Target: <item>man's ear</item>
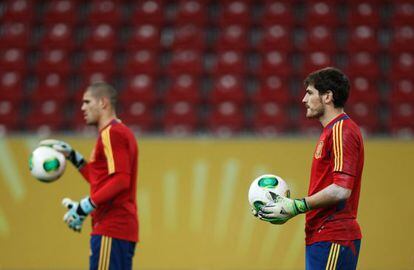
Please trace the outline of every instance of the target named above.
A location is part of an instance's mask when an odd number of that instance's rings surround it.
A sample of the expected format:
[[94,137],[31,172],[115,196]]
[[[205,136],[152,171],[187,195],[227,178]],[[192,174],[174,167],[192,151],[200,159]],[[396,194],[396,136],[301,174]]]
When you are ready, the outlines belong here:
[[334,99],[333,96],[333,92],[329,90],[323,95],[323,99],[326,104],[330,103],[331,101],[333,104]]
[[110,104],[109,98],[105,97],[101,97],[99,100],[99,103],[101,107],[101,108],[105,109],[103,108],[108,108],[108,107]]

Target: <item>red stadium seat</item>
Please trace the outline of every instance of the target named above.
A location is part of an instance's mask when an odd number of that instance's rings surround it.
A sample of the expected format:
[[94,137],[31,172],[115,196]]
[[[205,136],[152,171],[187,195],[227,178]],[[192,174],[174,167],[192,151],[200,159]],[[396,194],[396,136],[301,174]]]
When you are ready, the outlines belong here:
[[157,74],[159,70],[159,64],[157,55],[154,51],[144,50],[132,50],[128,52],[126,63],[124,70],[124,74],[130,75],[133,74],[144,73],[148,74],[153,75]]
[[221,7],[220,13],[218,17],[218,21],[221,27],[228,25],[235,24],[246,26],[244,27],[251,25],[250,8],[249,4],[245,1],[235,0],[226,1],[221,3]]
[[380,127],[379,114],[379,103],[367,102],[360,101],[358,102],[353,102],[346,105],[346,111],[353,120],[358,124],[362,131],[366,134],[371,134],[379,131]]
[[414,4],[411,0],[407,0],[405,1],[396,1],[393,4],[394,9],[391,17],[391,21],[392,25],[396,26],[407,25],[412,25],[414,20]]
[[20,72],[25,72],[27,68],[27,62],[26,53],[24,50],[15,48],[10,48],[1,52],[0,65],[0,70],[14,70]]
[[61,23],[65,23],[71,25],[76,25],[78,18],[78,2],[70,0],[53,0],[47,3],[46,9],[43,21],[47,24]]
[[52,73],[57,73],[61,76],[67,78],[72,70],[70,60],[69,61],[70,56],[65,50],[59,49],[53,49],[51,50],[47,50],[42,53],[36,67],[35,71],[38,76],[43,77],[47,74]]
[[22,104],[11,101],[6,99],[0,98],[0,131],[6,130],[18,130],[22,127],[20,127],[21,123],[21,114],[20,109]]
[[243,54],[236,51],[231,50],[229,51],[222,51],[217,53],[211,72],[213,76],[217,76],[221,74],[227,74],[231,73],[243,76],[246,72],[246,63],[244,62],[244,58]]
[[116,27],[122,22],[122,18],[121,5],[119,5],[118,1],[114,0],[93,0],[91,4],[91,10],[89,14],[87,19],[90,23],[94,25],[99,24],[108,24],[112,26],[112,27]]
[[60,103],[55,100],[51,99],[44,100],[40,100],[34,99],[37,101],[30,103],[34,105],[33,106],[24,122],[26,129],[30,131],[39,131],[37,132],[45,131],[49,132],[52,131],[56,131],[61,129],[65,126],[66,122],[65,115],[65,104]]
[[191,104],[196,105],[201,102],[200,87],[199,82],[197,78],[187,74],[181,74],[174,78],[173,79],[172,84],[165,94],[165,98],[164,100],[166,104],[172,104],[183,101]]
[[392,80],[397,80],[403,78],[413,78],[414,62],[414,53],[406,52],[400,52],[397,54],[393,55],[392,60],[391,72],[391,76]]
[[39,80],[37,85],[32,93],[32,100],[37,102],[38,101],[52,99],[61,104],[68,100],[69,96],[69,90],[68,90],[66,78],[61,76],[57,73],[50,73],[42,75],[45,76]]
[[293,26],[294,20],[293,9],[291,3],[284,1],[268,0],[265,4],[264,11],[263,15],[261,19],[261,25],[266,26],[277,24],[280,24],[289,26]]
[[158,27],[154,25],[148,24],[143,24],[141,25],[137,25],[133,30],[133,32],[127,44],[127,48],[130,50],[142,49],[149,50],[158,50],[160,47],[160,31]]
[[29,0],[7,0],[4,4],[4,11],[3,15],[1,19],[4,22],[10,21],[19,22],[31,23],[33,21],[34,17],[34,5],[33,1]]
[[392,82],[389,100],[391,104],[396,104],[400,103],[409,102],[414,104],[414,78],[409,78],[411,79],[403,79],[396,81],[392,81]]
[[20,73],[16,71],[0,71],[0,100],[8,100],[16,104],[20,103],[24,96],[23,85],[23,74]]
[[299,71],[300,77],[304,79],[308,74],[317,70],[323,68],[330,66],[333,66],[334,62],[333,61],[333,57],[332,55],[325,52],[317,51],[313,52],[312,52],[304,54],[304,62],[302,66]]
[[172,46],[171,46],[173,50],[191,50],[204,51],[206,43],[204,32],[201,28],[195,25],[189,24],[185,25],[181,25],[177,26],[174,30],[174,34],[172,42]]
[[173,103],[167,105],[166,111],[163,118],[163,128],[166,133],[176,135],[188,135],[194,132],[198,125],[198,118],[196,108],[193,104],[183,101],[179,102]]
[[216,51],[234,50],[242,52],[246,51],[249,47],[249,45],[246,28],[239,25],[233,24],[235,25],[227,25],[219,32],[217,41],[216,41],[214,46]]
[[242,106],[246,101],[246,92],[243,86],[242,80],[238,76],[228,74],[222,75],[214,79],[214,86],[209,94],[208,101],[212,104],[220,104],[226,102],[230,102],[235,104],[238,106]]
[[47,28],[44,34],[40,44],[43,49],[58,49],[73,50],[75,47],[75,39],[72,32],[72,26],[68,24],[64,23],[58,23],[54,24],[50,24]]
[[281,133],[287,131],[290,125],[289,115],[287,111],[287,106],[281,102],[267,100],[260,103],[256,103],[254,108],[254,112],[252,122],[254,131],[259,133],[263,135],[273,135]]
[[115,50],[118,44],[117,43],[116,29],[110,24],[103,23],[101,24],[96,24],[91,27],[87,36],[83,43],[83,48],[87,50],[105,49],[108,50]]
[[207,123],[207,129],[214,134],[221,136],[229,136],[235,133],[242,131],[244,127],[245,123],[243,112],[241,111],[239,106],[235,103],[229,102],[223,102],[213,106],[212,110],[208,116]]
[[207,10],[205,5],[202,1],[192,0],[179,0],[176,16],[174,20],[175,24],[179,25],[192,24],[197,26],[202,27],[206,24],[207,20]]
[[262,104],[268,101],[273,102],[279,103],[287,105],[290,103],[292,99],[287,82],[281,77],[275,76],[274,75],[262,79],[261,83],[259,87],[252,97],[253,104]]
[[173,77],[183,73],[188,74],[195,76],[200,76],[204,70],[201,53],[199,51],[189,50],[179,50],[172,52],[172,58],[167,69],[168,75]]
[[146,0],[142,1],[138,1],[131,17],[134,25],[151,24],[159,26],[163,25],[165,20],[164,17],[164,12],[163,1],[159,0]]
[[353,53],[349,53],[348,56],[349,62],[344,72],[350,77],[358,77],[360,76],[365,77],[372,81],[377,80],[381,74],[378,59],[375,55],[368,52],[357,52]]
[[367,77],[361,76],[357,76],[350,79],[351,83],[351,86],[349,99],[348,103],[351,103],[362,102],[374,104],[379,104],[380,100],[380,91],[375,87],[377,86],[373,83],[376,81],[371,80]]
[[7,23],[3,23],[1,26],[0,43],[0,49],[6,49],[11,47],[16,48],[27,49],[31,46],[30,36],[31,30],[31,26],[23,22],[11,22]]
[[306,118],[306,112],[305,108],[301,103],[300,107],[300,111],[298,119],[293,123],[297,125],[296,126],[295,129],[302,135],[316,136],[320,136],[323,127],[322,126],[319,121],[317,121],[314,119],[310,119]]
[[299,44],[299,49],[304,52],[323,51],[329,53],[336,53],[338,50],[335,39],[333,29],[330,27],[322,25],[315,25],[307,28],[305,40]]
[[389,48],[391,53],[394,54],[403,51],[414,52],[414,26],[410,25],[401,25],[403,26],[398,26],[393,29],[393,33]]
[[305,19],[307,25],[328,25],[334,28],[339,24],[339,18],[338,20],[339,15],[337,11],[336,3],[333,1],[309,1],[307,3]]
[[125,103],[122,104],[123,111],[120,114],[120,119],[131,128],[134,132],[139,133],[145,133],[153,131],[156,125],[157,125],[157,121],[154,116],[153,109],[152,107],[144,103],[137,100],[131,100],[131,102]]
[[375,29],[379,27],[380,21],[380,6],[376,3],[371,2],[367,1],[362,1],[357,3],[352,3],[349,5],[349,9],[346,22],[347,22],[348,26],[367,25]]
[[265,28],[264,31],[263,36],[259,42],[258,47],[259,51],[280,50],[278,51],[291,52],[293,49],[293,44],[291,36],[292,31],[290,27],[278,24],[274,24],[276,25],[271,25]]
[[262,54],[261,61],[256,73],[259,78],[265,78],[274,75],[281,77],[285,79],[292,75],[292,68],[288,54],[280,51],[275,50],[273,51],[268,51]]
[[388,127],[391,133],[395,135],[409,135],[414,136],[414,103],[408,102],[401,103],[391,104],[390,118],[388,122]]
[[99,50],[95,50],[87,51],[84,61],[80,66],[80,70],[84,75],[86,77],[90,77],[91,74],[98,73],[104,74],[105,77],[110,77],[114,74],[115,70],[115,62],[114,57],[112,51],[108,50]]
[[133,101],[139,101],[143,103],[147,106],[152,107],[158,99],[156,92],[155,83],[153,78],[147,74],[138,74],[138,73],[133,76],[130,76],[127,80],[126,84],[126,88],[120,93],[120,101],[125,104],[128,104]]
[[352,27],[348,28],[349,30],[349,37],[346,49],[349,53],[353,53],[361,51],[366,51],[372,53],[378,53],[380,49],[379,43],[377,39],[377,30],[367,25],[359,25]]

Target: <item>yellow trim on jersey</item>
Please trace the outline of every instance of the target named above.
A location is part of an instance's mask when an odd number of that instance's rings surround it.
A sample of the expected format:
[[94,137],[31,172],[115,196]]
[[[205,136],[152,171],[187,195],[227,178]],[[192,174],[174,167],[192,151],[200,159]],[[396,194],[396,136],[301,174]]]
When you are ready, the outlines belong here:
[[335,243],[332,243],[328,257],[327,264],[325,270],[334,270],[336,269],[340,251],[340,245]]
[[111,126],[108,126],[107,128],[102,131],[102,136],[101,134],[104,149],[105,155],[107,159],[108,174],[115,172],[115,165],[114,160],[111,143],[110,136],[110,132]]
[[341,120],[334,124],[333,129],[333,140],[334,160],[334,171],[342,171],[343,167],[343,141],[342,134],[343,120]]
[[110,255],[111,253],[112,239],[111,237],[103,236],[102,235],[101,241],[101,245],[99,259],[98,270],[107,270],[109,269]]

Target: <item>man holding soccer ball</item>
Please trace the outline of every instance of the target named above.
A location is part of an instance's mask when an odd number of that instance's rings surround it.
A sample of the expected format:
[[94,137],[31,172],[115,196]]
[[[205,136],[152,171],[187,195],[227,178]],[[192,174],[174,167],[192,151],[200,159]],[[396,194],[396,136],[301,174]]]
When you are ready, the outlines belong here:
[[313,156],[308,196],[301,199],[292,199],[277,195],[276,199],[266,205],[256,214],[260,219],[276,224],[282,224],[291,218],[299,214],[306,213],[306,270],[325,269],[356,269],[362,237],[360,227],[356,219],[357,214],[364,158],[364,151],[363,140],[359,128],[343,110],[349,94],[349,80],[340,70],[329,67],[311,73],[304,82],[306,88],[304,97],[302,101],[306,108],[306,117],[319,120],[323,128]]
[[44,140],[39,144],[50,146],[62,153],[80,172],[90,185],[90,195],[77,202],[67,198],[63,199],[63,204],[68,210],[63,219],[70,229],[80,232],[85,218],[90,214],[92,218],[90,269],[132,269],[132,259],[134,255],[136,242],[138,241],[138,223],[136,198],[138,150],[136,141],[133,132],[117,119],[115,110],[116,100],[116,91],[110,84],[99,82],[91,85],[87,88],[83,96],[82,109],[86,123],[97,127],[99,135],[90,159],[88,163],[80,153],[76,151],[68,144],[62,141],[54,140]]

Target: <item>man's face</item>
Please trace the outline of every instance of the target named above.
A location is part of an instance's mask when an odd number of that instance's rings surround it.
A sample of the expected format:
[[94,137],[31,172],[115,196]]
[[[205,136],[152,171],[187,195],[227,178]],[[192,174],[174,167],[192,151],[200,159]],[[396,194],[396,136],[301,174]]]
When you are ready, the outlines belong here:
[[91,91],[87,90],[84,94],[83,97],[81,110],[82,110],[84,114],[84,118],[87,125],[97,125],[98,123],[101,112],[101,107],[98,99],[92,95]]
[[325,114],[325,107],[323,101],[322,103],[322,98],[319,94],[319,91],[312,85],[308,85],[306,89],[305,95],[302,101],[307,109],[306,113],[306,117],[309,118],[319,118]]

